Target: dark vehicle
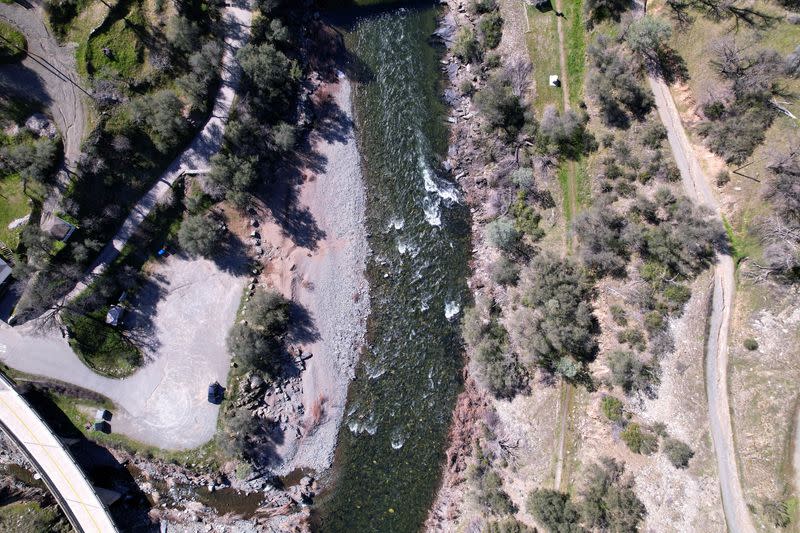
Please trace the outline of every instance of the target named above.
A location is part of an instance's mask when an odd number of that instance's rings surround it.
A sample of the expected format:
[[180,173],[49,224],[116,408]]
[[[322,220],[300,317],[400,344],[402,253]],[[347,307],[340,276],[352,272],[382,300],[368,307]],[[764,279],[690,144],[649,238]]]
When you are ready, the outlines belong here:
[[224,397],[224,389],[218,382],[214,382],[208,386],[208,402],[215,404],[220,404]]

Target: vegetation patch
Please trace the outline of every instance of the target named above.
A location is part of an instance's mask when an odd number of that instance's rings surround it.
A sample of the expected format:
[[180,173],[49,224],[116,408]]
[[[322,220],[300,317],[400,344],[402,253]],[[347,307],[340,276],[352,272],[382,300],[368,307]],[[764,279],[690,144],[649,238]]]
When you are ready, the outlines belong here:
[[89,41],[85,52],[86,70],[89,75],[101,77],[109,77],[115,73],[127,78],[135,77],[142,67],[144,56],[144,47],[137,32],[143,31],[144,25],[144,20],[138,3],[134,2],[127,14],[112,23],[103,31],[93,36]]
[[67,533],[72,531],[72,527],[59,511],[58,507],[54,505],[42,508],[37,502],[31,502],[19,501],[0,506],[0,529],[5,531],[38,532],[46,531],[56,533]]
[[11,25],[4,22],[0,21],[0,64],[7,63],[13,63],[21,61],[26,56],[27,50],[27,42],[23,34]]

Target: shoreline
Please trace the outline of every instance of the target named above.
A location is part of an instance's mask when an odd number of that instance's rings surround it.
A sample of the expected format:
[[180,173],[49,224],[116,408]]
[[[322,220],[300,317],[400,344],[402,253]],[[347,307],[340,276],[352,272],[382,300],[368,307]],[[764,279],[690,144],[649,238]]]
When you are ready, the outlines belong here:
[[275,450],[278,462],[268,468],[277,475],[286,475],[298,469],[323,472],[332,465],[348,391],[365,337],[370,307],[366,267],[368,250],[366,224],[366,191],[361,170],[360,154],[355,136],[352,83],[340,72],[336,82],[320,82],[313,93],[314,107],[321,111],[317,123],[308,135],[308,153],[295,181],[295,191],[286,191],[286,198],[275,198],[287,219],[293,215],[302,221],[303,227],[294,235],[287,234],[286,222],[280,223],[268,212],[263,216],[260,231],[264,248],[275,252],[263,271],[266,285],[280,292],[295,304],[293,322],[302,323],[301,332],[289,335],[291,348],[307,357],[298,390],[285,388],[293,403],[302,405],[302,415],[298,417],[296,434],[287,431]]

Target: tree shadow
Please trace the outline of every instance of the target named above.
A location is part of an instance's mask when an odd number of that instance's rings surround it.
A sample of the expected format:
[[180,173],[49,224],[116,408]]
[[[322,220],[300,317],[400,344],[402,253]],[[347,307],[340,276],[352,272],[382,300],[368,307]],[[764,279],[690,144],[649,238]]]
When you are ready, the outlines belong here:
[[238,236],[229,231],[225,240],[217,253],[211,259],[221,271],[237,276],[244,276],[249,273],[251,262],[247,252],[246,245]]
[[24,99],[28,100],[32,99],[42,104],[43,106],[48,107],[53,103],[45,88],[44,83],[40,75],[25,65],[19,63],[7,65],[0,65],[0,91],[4,94],[11,94]]
[[336,102],[332,95],[326,95],[323,99],[314,106],[316,119],[314,127],[309,136],[309,142],[311,145],[321,140],[330,143],[347,143],[351,136],[354,128],[354,124],[352,120],[348,115]]
[[310,312],[303,306],[295,301],[291,301],[289,310],[290,320],[289,330],[287,336],[287,340],[292,343],[297,343],[306,344],[316,342],[321,338]]
[[654,63],[654,72],[668,84],[672,84],[678,82],[685,82],[689,80],[689,75],[688,68],[684,59],[671,47],[665,46],[659,51]]

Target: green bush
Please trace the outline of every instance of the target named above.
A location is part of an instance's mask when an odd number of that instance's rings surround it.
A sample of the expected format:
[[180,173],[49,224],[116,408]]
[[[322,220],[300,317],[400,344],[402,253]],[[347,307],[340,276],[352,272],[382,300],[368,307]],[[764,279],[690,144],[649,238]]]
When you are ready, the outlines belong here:
[[480,61],[483,55],[483,50],[473,31],[466,27],[462,27],[456,36],[455,42],[452,50],[454,55],[464,63],[476,63]]
[[648,331],[651,333],[661,330],[665,325],[663,315],[657,311],[651,311],[646,314],[644,319],[644,323]]
[[618,325],[623,326],[627,326],[627,316],[624,308],[620,306],[615,304],[610,307],[610,311],[612,316],[613,321]]
[[576,506],[572,503],[570,495],[549,489],[536,489],[529,495],[526,504],[527,510],[538,522],[550,531],[562,533],[580,532],[582,529],[579,524],[580,520],[580,515]]
[[626,394],[647,390],[655,379],[651,368],[640,361],[637,355],[624,351],[618,350],[610,353],[608,365],[611,371],[613,384],[621,387]]
[[675,468],[682,469],[688,467],[688,464],[694,453],[688,445],[678,439],[670,438],[665,438],[663,445],[663,451],[664,453]]
[[607,395],[601,399],[601,409],[606,417],[613,422],[619,422],[623,419],[624,409],[622,401],[613,396]]
[[506,252],[515,252],[518,248],[521,237],[521,234],[512,221],[506,217],[499,217],[487,225],[486,230],[486,236],[488,241],[493,247]]
[[493,458],[489,456],[478,446],[475,451],[475,463],[467,470],[468,478],[472,480],[472,496],[477,504],[487,513],[501,516],[516,513],[516,508],[508,495],[502,488],[502,479],[492,466]]
[[189,215],[183,222],[178,233],[178,240],[183,250],[192,257],[200,256],[208,258],[212,257],[219,249],[224,233],[217,222],[201,214]]
[[717,173],[716,178],[716,183],[717,187],[722,187],[730,182],[730,173],[726,170],[722,170]]
[[751,338],[746,338],[743,343],[745,348],[750,351],[754,351],[758,349],[759,348],[759,344],[758,343],[755,339],[750,337]]
[[646,340],[644,335],[640,330],[633,328],[629,328],[619,332],[617,335],[617,339],[620,343],[629,345],[633,348],[640,352],[645,350],[646,346]]
[[497,9],[497,0],[472,0],[469,5],[469,9],[470,13],[477,14],[481,14],[488,13]]
[[21,61],[25,57],[27,50],[27,42],[23,34],[12,26],[4,22],[0,21],[0,64],[9,63],[13,63]]
[[589,465],[586,472],[586,480],[580,491],[582,499],[580,503],[581,514],[586,527],[593,531],[630,532],[638,532],[640,524],[647,513],[645,506],[636,496],[634,482],[632,478],[624,476],[624,464],[607,457],[603,457],[598,464]]
[[536,530],[532,528],[512,517],[510,517],[495,521],[487,522],[481,531],[481,533],[534,533]]
[[629,423],[620,435],[623,440],[631,451],[638,454],[649,455],[658,450],[658,439],[656,435],[645,430],[637,423]]

